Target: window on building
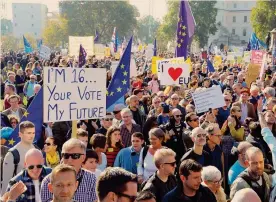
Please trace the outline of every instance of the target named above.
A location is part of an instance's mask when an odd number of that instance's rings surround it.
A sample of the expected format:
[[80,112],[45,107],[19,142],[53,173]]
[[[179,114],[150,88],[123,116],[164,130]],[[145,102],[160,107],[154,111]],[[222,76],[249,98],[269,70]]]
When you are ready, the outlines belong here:
[[235,8],[237,8],[237,4],[235,2],[233,6]]
[[235,35],[235,29],[232,29],[232,34]]
[[236,20],[236,16],[233,16],[233,21],[235,24]]
[[247,16],[244,16],[244,22],[247,22]]
[[247,32],[246,34],[246,29],[243,29],[243,36],[246,36]]

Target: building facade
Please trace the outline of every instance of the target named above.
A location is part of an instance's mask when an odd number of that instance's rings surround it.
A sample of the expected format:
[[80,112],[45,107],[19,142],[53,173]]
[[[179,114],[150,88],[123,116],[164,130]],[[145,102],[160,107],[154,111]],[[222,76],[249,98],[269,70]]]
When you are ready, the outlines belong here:
[[37,39],[42,37],[42,33],[44,28],[45,28],[47,17],[48,9],[46,5],[37,3],[13,3],[12,6],[13,31],[13,35],[18,38],[22,37],[23,35],[28,33],[28,34],[32,35]]
[[253,32],[252,27],[250,23],[250,17],[252,9],[256,4],[256,1],[217,1],[216,6],[218,10],[217,13],[216,22],[218,30],[215,35],[211,35],[208,42],[218,46],[222,44],[228,46],[246,46],[252,32]]
[[7,9],[8,3],[7,5],[7,0],[1,0],[0,3],[0,19],[7,19],[8,15],[7,14]]

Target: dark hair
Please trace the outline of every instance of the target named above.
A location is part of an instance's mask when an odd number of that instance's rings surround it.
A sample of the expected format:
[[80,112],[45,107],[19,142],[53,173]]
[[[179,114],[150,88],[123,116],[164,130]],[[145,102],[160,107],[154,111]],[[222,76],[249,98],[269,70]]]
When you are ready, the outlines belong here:
[[143,128],[142,132],[147,143],[149,143],[148,140],[149,136],[149,132],[153,127],[157,127],[158,126],[157,123],[157,118],[156,116],[152,116],[148,118],[145,123]]
[[35,128],[35,126],[32,122],[28,121],[24,121],[20,123],[19,126],[19,131],[22,133],[24,133],[24,130],[30,128]]
[[[107,131],[106,136],[107,140],[106,141],[106,145],[107,143],[108,147],[111,147],[112,143],[111,141],[111,137],[114,132],[119,131],[120,133],[120,128],[119,128],[115,126],[111,126]],[[123,145],[120,139],[119,142],[116,143],[116,147],[121,149],[122,147],[123,149]]]
[[191,118],[194,114],[196,117],[196,113],[195,112],[191,112],[187,114],[186,113],[185,120],[187,122],[191,121]]
[[142,133],[138,132],[134,132],[132,135],[132,137],[136,137],[142,140],[144,140],[144,137]]
[[13,90],[11,91],[13,91],[17,90],[16,89],[14,85],[12,84],[7,84],[4,86],[9,87]]
[[48,137],[45,139],[49,139],[53,140],[53,144],[56,146],[57,145],[58,147],[58,143],[56,138],[52,137]]
[[88,159],[91,158],[96,159],[96,161],[99,161],[99,159],[98,155],[94,150],[88,149],[86,151],[86,157],[83,163],[84,165]]
[[146,190],[142,190],[144,191],[139,192],[137,198],[136,197],[136,202],[141,202],[145,200],[147,200],[156,199],[155,195],[151,192]]
[[99,200],[103,200],[108,194],[110,192],[118,193],[122,193],[127,190],[126,189],[126,185],[128,182],[132,182],[137,183],[137,176],[121,168],[117,167],[107,167],[101,174],[98,179],[97,185],[96,189]]
[[95,134],[91,137],[90,141],[90,145],[91,144],[93,149],[100,148],[104,149],[106,144],[106,139],[107,139],[105,135],[101,134]]
[[250,122],[249,126],[250,134],[254,137],[262,137],[261,132],[261,126],[259,122]]
[[200,172],[202,169],[202,165],[195,161],[196,160],[191,159],[187,159],[187,160],[182,161],[179,168],[179,174],[185,176],[186,178],[187,179],[190,174],[190,171],[196,172]]

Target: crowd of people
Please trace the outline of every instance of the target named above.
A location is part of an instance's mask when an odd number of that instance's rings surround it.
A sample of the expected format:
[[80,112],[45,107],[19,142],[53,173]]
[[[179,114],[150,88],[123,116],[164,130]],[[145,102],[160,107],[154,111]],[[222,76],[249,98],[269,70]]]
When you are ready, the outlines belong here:
[[[131,53],[140,74],[132,78],[129,93],[125,95],[125,103],[115,105],[113,112],[107,112],[105,118],[100,120],[80,120],[77,125],[76,138],[70,138],[72,133],[72,121],[44,123],[41,138],[34,143],[36,126],[31,121],[20,121],[40,90],[43,83],[43,68],[48,66],[73,68],[78,67],[78,62],[74,58],[53,53],[50,60],[40,60],[36,54],[28,54],[11,52],[1,55],[1,86],[3,105],[1,116],[1,201],[58,202],[62,201],[95,202],[125,201],[138,202],[175,202],[179,201],[196,202],[230,202],[276,202],[276,173],[276,102],[275,93],[276,79],[275,66],[269,63],[264,76],[246,84],[247,64],[229,63],[225,61],[213,72],[208,72],[207,64],[201,57],[191,56],[193,70],[190,75],[190,81],[187,85],[171,86],[160,86],[157,75],[151,72],[151,61],[141,52]],[[197,113],[192,94],[196,91],[214,87],[220,85],[225,105],[219,108],[215,108],[203,113]],[[102,59],[93,56],[88,58],[85,68],[107,68],[107,88],[112,78],[110,70],[113,58],[109,57]],[[11,133],[18,125],[20,141],[11,148],[4,146],[6,133]],[[172,54],[162,52],[161,57],[170,58]],[[214,58],[210,56],[211,63]]]

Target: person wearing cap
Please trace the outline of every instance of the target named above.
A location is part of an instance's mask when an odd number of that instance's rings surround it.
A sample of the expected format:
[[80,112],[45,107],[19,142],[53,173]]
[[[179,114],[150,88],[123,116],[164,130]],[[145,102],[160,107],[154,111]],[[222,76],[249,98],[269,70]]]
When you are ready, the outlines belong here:
[[122,120],[121,113],[120,113],[123,108],[124,108],[126,107],[122,104],[116,104],[114,107],[113,113],[114,117],[112,121],[112,125],[115,126],[119,127],[122,122]]
[[248,117],[253,118],[255,120],[257,119],[253,104],[252,104],[248,101],[250,94],[250,92],[248,88],[243,88],[241,91],[241,95],[240,100],[234,103],[233,106],[238,106],[241,110],[241,122],[244,123],[245,119]]

